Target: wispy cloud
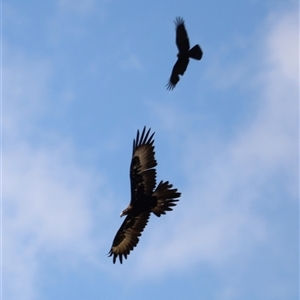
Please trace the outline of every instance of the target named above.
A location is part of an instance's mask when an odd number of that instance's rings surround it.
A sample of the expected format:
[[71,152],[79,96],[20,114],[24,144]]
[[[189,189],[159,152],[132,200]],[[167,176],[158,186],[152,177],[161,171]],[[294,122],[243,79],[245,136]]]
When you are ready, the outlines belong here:
[[4,230],[3,235],[3,252],[4,264],[3,269],[5,280],[11,284],[4,285],[4,297],[12,293],[11,299],[34,299],[34,292],[40,269],[40,258],[54,254],[62,258],[66,264],[83,259],[91,260],[95,255],[95,246],[91,239],[92,219],[89,200],[91,196],[90,192],[95,190],[95,184],[90,176],[83,170],[78,169],[69,159],[69,149],[56,148],[52,149],[36,149],[25,143],[15,143],[16,151],[3,152],[3,187],[4,210],[3,217]]
[[121,65],[123,69],[128,70],[132,70],[130,69],[141,71],[143,68],[143,66],[141,62],[137,56],[133,54],[130,54],[129,56],[122,61]]
[[92,170],[86,170],[76,164],[76,152],[71,142],[51,131],[43,130],[43,139],[38,140],[40,119],[52,110],[47,87],[51,77],[51,68],[47,62],[39,60],[33,61],[11,54],[7,58],[3,71],[4,78],[3,82],[4,114],[3,123],[4,135],[3,158],[3,277],[5,278],[3,296],[7,299],[33,299],[38,298],[36,287],[41,266],[41,257],[55,254],[57,258],[61,257],[66,264],[72,263],[83,260],[92,261],[97,251],[96,246],[98,242],[92,239],[93,221],[91,206],[91,200],[101,184],[101,175],[94,176]]

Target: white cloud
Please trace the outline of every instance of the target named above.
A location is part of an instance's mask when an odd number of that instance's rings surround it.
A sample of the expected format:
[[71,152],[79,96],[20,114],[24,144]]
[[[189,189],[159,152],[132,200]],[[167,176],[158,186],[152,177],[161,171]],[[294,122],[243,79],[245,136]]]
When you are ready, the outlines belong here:
[[143,68],[143,66],[141,62],[137,56],[133,54],[129,54],[127,58],[126,59],[122,61],[121,65],[123,69],[128,70],[132,69],[135,70],[141,71]]
[[[173,147],[182,150],[183,164],[189,167],[183,170],[188,184],[182,192],[182,198],[176,209],[176,218],[169,214],[168,220],[164,220],[164,230],[161,231],[155,226],[149,239],[141,247],[136,272],[142,277],[151,274],[157,276],[167,271],[189,266],[195,263],[207,262],[213,265],[219,265],[250,254],[259,245],[267,241],[269,233],[268,218],[257,213],[256,205],[267,192],[274,187],[274,176],[286,185],[284,189],[290,195],[289,199],[281,199],[296,205],[293,198],[297,195],[298,149],[298,43],[299,39],[297,21],[298,13],[289,13],[277,18],[258,46],[265,49],[265,56],[258,60],[262,67],[253,79],[253,86],[260,90],[260,98],[258,102],[258,111],[249,125],[241,124],[235,139],[223,144],[217,141],[211,143],[219,147],[210,153],[203,135],[195,130],[187,120],[193,119],[170,106],[157,103],[154,110],[171,137],[176,132],[188,132],[179,145]],[[165,111],[171,114],[171,118],[166,118]],[[159,255],[159,264],[155,263]],[[174,121],[166,123],[166,119]]]
[[68,157],[69,150],[63,149],[36,149],[25,143],[15,143],[17,149],[3,152],[3,228],[3,258],[4,262],[3,269],[4,276],[9,284],[4,286],[4,296],[11,295],[8,299],[35,299],[36,283],[40,269],[39,258],[56,253],[57,257],[62,257],[65,264],[84,259],[89,260],[95,256],[95,246],[92,241],[90,235],[92,227],[92,218],[89,200],[91,196],[89,192],[95,190],[95,183],[89,175],[75,166]]
[[50,79],[52,75],[52,71],[49,61],[45,60],[41,61],[34,61],[34,58],[30,59],[28,56],[26,60],[22,54],[15,53],[13,59],[10,53],[11,49],[4,47],[3,52],[5,59],[2,72],[3,72],[3,96],[4,102],[3,107],[4,111],[3,118],[3,123],[4,135],[6,135],[10,138],[19,133],[23,133],[27,130],[32,130],[32,126],[34,126],[34,121],[47,111],[48,104],[46,103],[44,93],[47,92],[47,83]]
[[270,64],[274,66],[274,71],[279,71],[275,73],[287,82],[290,82],[294,85],[298,85],[299,73],[299,15],[296,13],[292,13],[294,14],[284,15],[277,23],[276,16],[272,16],[275,18],[270,18],[270,23],[274,26],[271,30],[271,32],[267,39],[267,48],[269,55],[268,59]]
[[41,258],[54,255],[58,260],[62,259],[62,264],[76,264],[84,260],[89,262],[93,261],[99,246],[91,236],[93,228],[93,217],[91,207],[91,200],[98,189],[103,183],[101,174],[95,174],[90,170],[86,170],[76,164],[76,152],[71,142],[50,131],[43,130],[43,139],[37,139],[40,133],[39,120],[51,111],[51,102],[47,88],[51,78],[51,66],[46,62],[38,59],[32,60],[7,52],[5,64],[3,70],[3,84],[4,88],[3,97],[4,116],[3,121],[4,141],[2,157],[3,163],[3,276],[3,295],[5,299],[38,299],[37,281],[41,270]]

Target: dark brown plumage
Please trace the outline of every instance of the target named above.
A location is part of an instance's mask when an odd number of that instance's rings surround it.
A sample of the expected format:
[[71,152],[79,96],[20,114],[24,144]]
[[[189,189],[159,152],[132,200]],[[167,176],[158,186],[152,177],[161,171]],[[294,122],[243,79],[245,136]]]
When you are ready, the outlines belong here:
[[113,264],[118,257],[121,264],[124,256],[126,260],[130,252],[138,244],[140,236],[148,222],[151,212],[158,217],[167,212],[172,210],[181,194],[176,189],[172,189],[172,185],[167,181],[165,182],[161,181],[155,189],[156,183],[156,172],[155,168],[157,164],[155,159],[153,132],[150,136],[150,129],[146,132],[145,126],[140,137],[138,130],[136,138],[133,142],[133,151],[130,169],[131,193],[131,200],[129,206],[121,212],[121,217],[127,215],[116,235],[113,241],[111,249],[108,254],[113,257]]
[[199,45],[195,45],[194,47],[190,49],[189,39],[188,37],[183,18],[179,17],[175,18],[176,36],[176,44],[179,51],[177,55],[178,58],[173,68],[171,76],[166,86],[168,90],[173,90],[180,79],[179,76],[184,74],[187,68],[189,62],[189,58],[192,58],[198,60],[202,58],[203,53]]

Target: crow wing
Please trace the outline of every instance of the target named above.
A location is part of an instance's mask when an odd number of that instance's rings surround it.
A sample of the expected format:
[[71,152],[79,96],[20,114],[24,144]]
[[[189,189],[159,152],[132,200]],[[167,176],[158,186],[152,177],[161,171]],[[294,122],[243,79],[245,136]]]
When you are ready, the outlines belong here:
[[190,47],[190,45],[188,35],[185,27],[183,18],[181,17],[176,17],[175,21],[176,33],[176,44],[179,50],[179,53],[189,51]]
[[113,256],[113,263],[115,263],[118,256],[121,264],[123,260],[123,255],[127,260],[127,256],[130,252],[137,245],[139,241],[139,237],[143,231],[148,222],[151,211],[147,211],[136,215],[128,215],[125,219],[117,233],[115,237],[110,251],[108,256]]
[[155,133],[150,136],[150,128],[146,133],[146,128],[145,126],[140,137],[140,134],[138,130],[136,138],[133,142],[133,151],[131,164],[130,169],[131,193],[131,201],[130,205],[134,206],[138,201],[142,199],[146,196],[152,195],[156,185],[156,170],[154,169],[157,164],[155,159],[155,155],[153,143],[154,143],[153,137]]
[[167,90],[173,90],[178,82],[180,80],[179,75],[183,75],[186,70],[189,63],[189,59],[186,57],[187,58],[182,57],[178,57],[178,58],[173,68],[169,81],[166,86],[167,88]]

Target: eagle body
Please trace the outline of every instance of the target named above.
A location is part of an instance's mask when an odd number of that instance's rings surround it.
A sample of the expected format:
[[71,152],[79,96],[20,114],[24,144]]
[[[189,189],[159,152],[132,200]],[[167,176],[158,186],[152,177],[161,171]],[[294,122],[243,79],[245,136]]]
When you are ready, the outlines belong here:
[[167,212],[172,210],[181,194],[167,182],[160,181],[156,188],[156,172],[155,168],[157,164],[155,158],[153,132],[150,136],[150,129],[147,132],[145,126],[141,135],[138,130],[136,138],[133,142],[133,150],[130,168],[131,196],[130,204],[122,211],[120,216],[126,216],[113,241],[112,246],[108,254],[113,257],[113,263],[115,263],[118,257],[121,264],[124,256],[125,260],[129,254],[139,242],[139,238],[147,224],[152,213],[159,217]]

